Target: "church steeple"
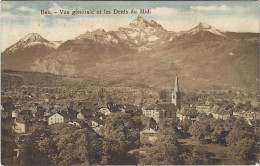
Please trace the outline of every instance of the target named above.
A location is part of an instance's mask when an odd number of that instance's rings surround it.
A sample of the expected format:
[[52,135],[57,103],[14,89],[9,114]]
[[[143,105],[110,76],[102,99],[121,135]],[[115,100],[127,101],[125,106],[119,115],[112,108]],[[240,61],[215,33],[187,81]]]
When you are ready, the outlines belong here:
[[172,95],[172,103],[176,105],[175,106],[179,109],[181,108],[181,94],[179,89],[178,78],[176,75],[174,90],[173,88]]
[[178,78],[176,75],[174,90],[174,92],[179,92]]

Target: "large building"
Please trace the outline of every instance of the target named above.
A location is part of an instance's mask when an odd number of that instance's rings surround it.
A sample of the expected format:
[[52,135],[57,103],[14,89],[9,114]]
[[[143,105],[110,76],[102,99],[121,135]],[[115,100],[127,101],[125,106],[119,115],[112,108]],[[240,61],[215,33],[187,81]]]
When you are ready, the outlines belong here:
[[178,79],[176,76],[175,84],[174,88],[172,92],[171,103],[165,103],[167,102],[161,103],[151,104],[146,107],[143,111],[143,115],[154,118],[157,123],[165,119],[169,119],[173,118],[177,111],[178,110],[181,108],[181,94],[179,90]]
[[154,118],[154,120],[158,123],[163,120],[173,118],[173,114],[175,114],[177,110],[177,109],[174,104],[168,103],[162,103],[160,104],[151,104],[143,110],[143,115]]

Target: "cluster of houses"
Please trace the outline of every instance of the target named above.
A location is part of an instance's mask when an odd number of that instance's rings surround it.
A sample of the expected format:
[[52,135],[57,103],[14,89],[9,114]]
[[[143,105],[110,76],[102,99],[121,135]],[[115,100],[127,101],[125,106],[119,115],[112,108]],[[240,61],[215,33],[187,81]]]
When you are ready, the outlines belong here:
[[171,119],[176,116],[182,121],[189,118],[193,122],[195,122],[200,114],[204,113],[208,115],[211,114],[216,119],[221,119],[225,120],[232,116],[242,116],[248,119],[250,125],[250,120],[255,119],[255,114],[247,111],[237,112],[232,111],[232,109],[228,109],[214,104],[208,100],[203,103],[198,103],[195,105],[181,104],[181,95],[178,83],[178,78],[176,77],[174,89],[171,96],[171,102],[158,102],[154,104],[151,104],[144,108],[141,108],[135,105],[127,104],[116,104],[112,102],[101,103],[97,103],[89,101],[80,101],[71,107],[60,104],[49,105],[47,100],[44,103],[32,102],[29,106],[13,105],[10,100],[3,100],[1,107],[1,114],[2,118],[12,118],[15,124],[12,128],[14,132],[22,134],[30,132],[30,127],[33,123],[33,121],[39,121],[47,125],[51,125],[61,123],[65,123],[79,127],[79,128],[89,126],[100,135],[102,135],[102,129],[104,125],[106,117],[115,112],[121,112],[130,114],[134,118],[138,117],[141,118],[142,122],[145,126],[140,133],[140,144],[147,145],[153,144],[156,140],[157,136],[158,124],[166,119]]
[[12,119],[15,125],[12,128],[15,133],[24,134],[30,132],[30,126],[32,126],[35,121],[40,122],[47,125],[51,125],[61,123],[65,123],[79,127],[83,127],[87,125],[89,126],[98,133],[100,132],[104,125],[104,121],[107,116],[114,112],[122,112],[127,113],[133,116],[137,115],[140,116],[142,115],[142,110],[138,107],[133,105],[127,104],[117,104],[110,102],[99,104],[94,102],[86,101],[80,101],[73,107],[66,107],[59,105],[53,105],[51,106],[45,103],[34,102],[29,105],[31,106],[24,107],[16,105],[13,105],[11,101],[4,101],[1,106],[1,114],[2,118],[7,119]]
[[[175,115],[181,121],[188,119],[193,123],[198,120],[199,115],[203,113],[207,115],[212,115],[215,119],[219,119],[226,120],[232,116],[239,117],[244,117],[247,121],[249,125],[252,125],[251,121],[256,119],[256,113],[244,110],[242,111],[235,110],[231,108],[227,108],[222,106],[220,106],[213,102],[208,100],[194,104],[184,104],[186,103],[181,104],[181,97],[178,84],[178,79],[176,76],[174,91],[173,89],[172,94],[171,103],[161,103],[151,104],[144,109],[143,110],[143,115],[149,117],[153,118],[157,124],[164,119],[171,118]],[[153,144],[157,137],[157,131],[158,127],[155,128],[149,127],[141,131],[140,135],[141,143],[146,144]]]

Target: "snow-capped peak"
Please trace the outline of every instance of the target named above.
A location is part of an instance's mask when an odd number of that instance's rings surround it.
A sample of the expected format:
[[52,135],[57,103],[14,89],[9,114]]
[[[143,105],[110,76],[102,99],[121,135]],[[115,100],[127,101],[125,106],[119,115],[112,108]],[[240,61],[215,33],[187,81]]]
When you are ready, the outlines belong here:
[[58,46],[58,44],[56,44],[45,39],[38,34],[36,33],[30,33],[28,34],[22,38],[16,43],[12,45],[5,50],[7,53],[16,51],[18,49],[24,49],[32,46],[39,45],[45,45],[47,47],[53,48],[57,48]]
[[22,38],[21,37],[20,42],[26,42],[24,43],[39,41],[47,41],[38,34],[36,33],[31,33],[29,34],[28,34]]
[[212,26],[205,23],[200,22],[200,23],[189,31],[190,34],[196,34],[198,32],[203,31],[207,31],[212,33],[218,35],[224,36],[224,31],[218,29],[213,27]]
[[212,26],[202,22],[201,22],[194,28],[203,29],[211,29],[212,27]]

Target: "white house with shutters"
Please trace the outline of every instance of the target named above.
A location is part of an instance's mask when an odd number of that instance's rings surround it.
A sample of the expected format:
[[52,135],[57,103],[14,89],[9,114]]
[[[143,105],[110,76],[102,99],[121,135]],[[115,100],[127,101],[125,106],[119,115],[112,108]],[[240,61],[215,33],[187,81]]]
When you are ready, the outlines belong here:
[[48,118],[48,125],[59,123],[64,123],[64,117],[58,113],[57,113],[53,115]]

